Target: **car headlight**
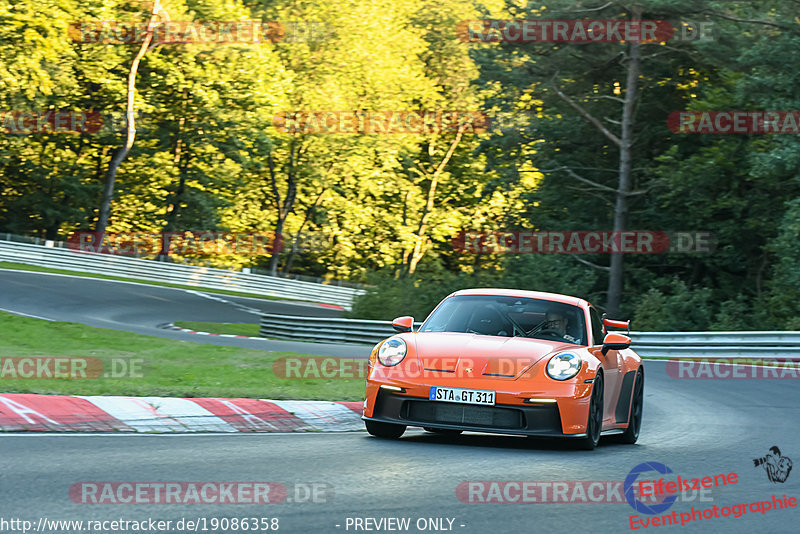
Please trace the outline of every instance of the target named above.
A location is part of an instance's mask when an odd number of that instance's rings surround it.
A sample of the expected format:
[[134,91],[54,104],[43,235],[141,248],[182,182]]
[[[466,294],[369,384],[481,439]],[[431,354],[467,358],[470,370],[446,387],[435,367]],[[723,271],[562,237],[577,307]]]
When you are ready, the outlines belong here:
[[561,381],[569,379],[573,377],[580,371],[582,362],[580,357],[571,353],[563,353],[552,357],[549,361],[546,367],[547,374],[553,379]]
[[384,342],[381,346],[378,352],[378,361],[385,366],[394,366],[400,363],[406,355],[407,349],[406,343],[400,338],[396,337],[392,337]]

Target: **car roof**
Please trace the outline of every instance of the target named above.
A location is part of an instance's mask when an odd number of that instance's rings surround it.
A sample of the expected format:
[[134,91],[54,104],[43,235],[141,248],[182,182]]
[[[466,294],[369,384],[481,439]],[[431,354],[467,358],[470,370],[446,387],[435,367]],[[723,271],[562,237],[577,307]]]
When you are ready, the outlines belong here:
[[476,288],[472,289],[465,289],[457,291],[448,296],[475,295],[484,295],[507,296],[526,298],[532,298],[551,301],[568,304],[581,307],[586,307],[591,306],[586,300],[571,296],[545,292],[521,290],[517,289],[487,288]]

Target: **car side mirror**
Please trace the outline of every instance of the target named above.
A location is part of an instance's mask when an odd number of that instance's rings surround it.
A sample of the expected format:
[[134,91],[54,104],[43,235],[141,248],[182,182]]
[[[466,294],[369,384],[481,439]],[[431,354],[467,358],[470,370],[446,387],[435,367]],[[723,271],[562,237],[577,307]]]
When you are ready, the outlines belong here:
[[411,332],[413,327],[414,319],[412,316],[404,316],[396,318],[392,322],[392,326],[394,330],[401,333],[406,332]]
[[617,333],[608,333],[605,337],[602,344],[601,351],[603,355],[606,355],[609,350],[621,350],[629,348],[631,343],[630,337]]

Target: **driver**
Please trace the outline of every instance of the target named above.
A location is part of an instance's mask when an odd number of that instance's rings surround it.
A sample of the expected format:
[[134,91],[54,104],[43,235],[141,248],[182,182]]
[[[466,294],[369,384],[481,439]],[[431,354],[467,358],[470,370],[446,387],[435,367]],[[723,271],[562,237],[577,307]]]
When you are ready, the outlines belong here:
[[565,340],[574,343],[578,341],[566,332],[568,324],[568,319],[562,314],[556,311],[547,311],[545,318],[546,323],[547,321],[546,329],[551,330],[556,333]]

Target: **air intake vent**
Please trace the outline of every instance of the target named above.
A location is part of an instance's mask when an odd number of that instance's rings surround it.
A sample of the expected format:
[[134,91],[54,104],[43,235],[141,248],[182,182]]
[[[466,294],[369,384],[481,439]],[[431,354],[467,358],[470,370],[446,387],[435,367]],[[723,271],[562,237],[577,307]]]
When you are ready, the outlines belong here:
[[523,422],[522,413],[518,410],[486,406],[475,406],[446,403],[411,401],[408,404],[408,419],[413,421],[465,425],[511,429],[523,428]]

